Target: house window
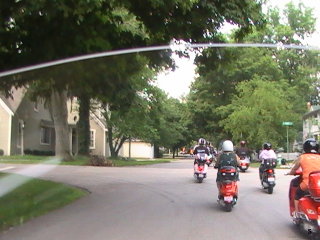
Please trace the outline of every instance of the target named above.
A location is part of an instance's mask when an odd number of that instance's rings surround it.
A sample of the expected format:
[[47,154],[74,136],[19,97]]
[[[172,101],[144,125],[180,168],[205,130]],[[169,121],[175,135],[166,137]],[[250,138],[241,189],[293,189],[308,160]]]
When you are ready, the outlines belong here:
[[45,145],[49,145],[51,142],[51,129],[46,127],[41,127],[40,134],[40,144]]
[[90,130],[90,149],[95,149],[95,130]]

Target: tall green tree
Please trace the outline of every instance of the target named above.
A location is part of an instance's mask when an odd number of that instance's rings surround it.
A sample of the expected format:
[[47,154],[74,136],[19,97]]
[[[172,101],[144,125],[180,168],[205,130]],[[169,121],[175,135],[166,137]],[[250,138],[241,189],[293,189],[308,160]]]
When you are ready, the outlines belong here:
[[[306,102],[311,100],[315,101],[318,95],[317,86],[317,53],[311,51],[301,50],[292,50],[277,48],[264,49],[252,48],[234,48],[214,49],[210,48],[205,50],[197,59],[198,72],[200,76],[196,79],[189,97],[190,113],[194,121],[201,124],[198,134],[202,135],[209,132],[219,138],[226,138],[239,137],[239,135],[233,136],[234,132],[228,131],[218,122],[225,122],[221,116],[219,107],[229,105],[234,96],[238,94],[236,90],[238,85],[245,81],[250,81],[258,78],[271,83],[269,84],[279,83],[279,87],[282,81],[286,82],[290,88],[289,92],[294,91],[294,94],[283,92],[292,98],[289,99],[294,105],[294,111],[298,114],[303,114],[306,110]],[[312,10],[304,7],[301,3],[297,7],[292,4],[288,4],[283,14],[277,9],[270,9],[267,15],[267,21],[264,28],[255,30],[252,34],[247,35],[242,41],[246,42],[263,43],[272,43],[281,46],[281,44],[295,44],[302,45],[304,39],[314,31],[315,18],[312,14]],[[295,124],[295,131],[301,130],[301,124]],[[235,36],[233,36],[231,41],[236,42]]]
[[267,141],[272,142],[274,146],[282,144],[285,139],[285,129],[282,125],[282,122],[293,121],[295,125],[299,124],[299,116],[295,111],[295,106],[291,100],[296,91],[285,81],[269,81],[256,75],[252,80],[239,83],[236,88],[237,93],[232,98],[230,104],[218,108],[223,119],[219,122],[226,132],[229,132],[235,141],[240,141],[241,139],[245,139],[249,142],[251,146],[258,148],[262,143]]
[[[75,1],[44,1],[37,0],[29,2],[21,1],[1,1],[0,6],[0,69],[4,70],[32,64],[84,54],[116,49],[159,44],[167,44],[173,39],[180,39],[191,42],[213,41],[219,39],[217,31],[225,21],[237,24],[241,27],[236,36],[240,37],[249,31],[253,25],[259,25],[263,23],[261,11],[261,2],[248,0],[239,2],[235,0],[226,2],[212,0],[204,2],[199,0],[181,0],[161,1],[150,0],[146,1],[118,0],[87,1],[83,0]],[[88,121],[88,100],[97,96],[92,86],[101,85],[108,85],[114,79],[100,78],[88,78],[83,70],[78,68],[79,72],[67,78],[49,78],[53,84],[47,91],[51,90],[50,95],[55,95],[67,102],[67,95],[77,94],[82,104],[80,122]],[[33,78],[15,77],[9,80],[2,78],[1,87],[7,90],[13,85],[19,86],[29,84],[36,80]],[[154,66],[164,63],[169,67],[170,61],[167,55],[149,54]],[[60,144],[60,139],[67,139],[68,131],[65,129],[56,133],[56,144]],[[71,159],[67,152],[71,147],[67,145],[58,147],[58,149],[64,149],[59,153],[65,158]],[[58,108],[51,110],[62,115],[66,114],[66,108]],[[63,118],[56,118],[54,123],[60,126],[67,126],[61,122]],[[41,84],[47,81],[47,77],[37,78]],[[84,132],[88,133],[88,124],[84,123]],[[111,94],[107,87],[105,95]],[[79,86],[86,86],[86,88],[79,88]],[[76,90],[72,87],[77,85]],[[91,84],[86,84],[89,80]],[[119,86],[114,81],[113,84]],[[52,102],[55,97],[51,97]]]
[[161,120],[158,126],[158,130],[160,136],[158,144],[172,150],[173,158],[175,157],[175,153],[179,150],[178,149],[184,146],[189,145],[193,137],[188,127],[188,121],[186,113],[187,109],[186,103],[180,102],[178,99],[170,98],[163,102],[163,112],[161,116]]

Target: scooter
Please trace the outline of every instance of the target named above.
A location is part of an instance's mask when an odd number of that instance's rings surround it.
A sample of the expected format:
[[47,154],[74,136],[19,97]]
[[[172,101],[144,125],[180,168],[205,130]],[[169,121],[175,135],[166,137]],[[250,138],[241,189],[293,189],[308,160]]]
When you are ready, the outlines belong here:
[[295,211],[294,200],[295,194],[298,187],[302,180],[302,173],[301,169],[298,169],[295,175],[299,175],[291,181],[289,191],[289,198],[290,214],[293,220],[294,224],[298,226],[301,230],[309,235],[313,239],[320,239],[320,171],[311,172],[309,176],[309,193],[311,194],[306,195],[299,200],[298,205],[298,211],[295,217],[293,213]]
[[198,183],[202,183],[204,178],[208,177],[207,176],[207,168],[208,170],[207,158],[206,154],[197,154],[196,159],[196,163],[194,165],[194,176]]
[[264,168],[262,174],[260,175],[260,179],[262,187],[265,189],[267,189],[268,193],[271,194],[273,193],[273,190],[276,184],[275,181],[275,173],[274,168],[275,168],[277,163],[276,160],[277,159],[265,159],[264,162]]
[[220,181],[217,182],[217,186],[219,191],[218,199],[218,203],[228,212],[230,212],[235,204],[236,204],[238,199],[237,170],[235,167],[231,166],[225,166],[220,169],[218,173],[219,175]]
[[246,172],[244,171],[248,170],[250,164],[250,160],[248,156],[240,156],[240,164],[239,168],[241,172]]

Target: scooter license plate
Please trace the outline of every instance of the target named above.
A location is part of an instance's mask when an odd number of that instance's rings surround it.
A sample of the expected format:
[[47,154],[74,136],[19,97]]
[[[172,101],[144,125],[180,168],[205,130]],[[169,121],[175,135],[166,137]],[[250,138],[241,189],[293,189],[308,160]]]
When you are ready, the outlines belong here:
[[203,177],[203,174],[198,174],[198,177]]
[[268,180],[268,182],[274,182],[275,180],[275,178],[273,177],[269,177]]
[[224,196],[224,201],[229,202],[231,202],[233,200],[233,196]]

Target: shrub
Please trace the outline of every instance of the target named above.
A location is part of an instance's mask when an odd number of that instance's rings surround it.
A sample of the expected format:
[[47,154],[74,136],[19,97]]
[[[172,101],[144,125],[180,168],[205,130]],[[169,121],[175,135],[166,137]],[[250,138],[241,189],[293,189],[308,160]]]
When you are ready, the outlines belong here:
[[4,150],[2,149],[0,149],[0,156],[3,156],[4,154]]
[[92,155],[90,158],[91,165],[96,166],[113,166],[113,164],[112,160],[107,160],[104,156],[98,155]]
[[24,154],[29,155],[44,156],[54,156],[55,154],[55,152],[53,151],[46,151],[36,150],[26,149],[25,151],[24,149]]

